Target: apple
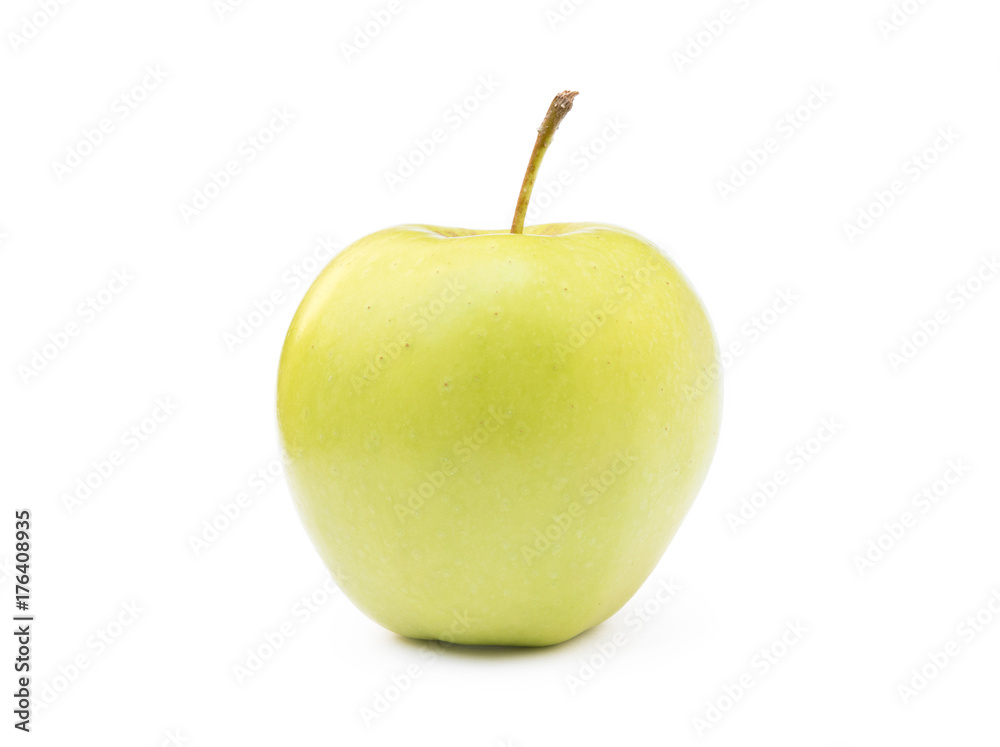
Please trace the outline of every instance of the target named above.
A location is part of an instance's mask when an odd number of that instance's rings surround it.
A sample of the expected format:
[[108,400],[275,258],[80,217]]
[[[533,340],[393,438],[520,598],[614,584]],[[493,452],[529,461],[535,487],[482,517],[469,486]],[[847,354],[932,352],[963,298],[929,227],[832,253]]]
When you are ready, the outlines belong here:
[[717,342],[704,307],[679,269],[651,243],[626,229],[591,222],[522,226],[540,160],[576,93],[557,95],[539,131],[510,232],[412,225],[383,230],[358,241],[333,258],[308,290],[290,325],[280,359],[277,390],[278,421],[294,503],[318,552],[348,597],[370,618],[402,636],[467,644],[541,646],[562,642],[604,621],[626,603],[656,566],[707,475],[722,414]]

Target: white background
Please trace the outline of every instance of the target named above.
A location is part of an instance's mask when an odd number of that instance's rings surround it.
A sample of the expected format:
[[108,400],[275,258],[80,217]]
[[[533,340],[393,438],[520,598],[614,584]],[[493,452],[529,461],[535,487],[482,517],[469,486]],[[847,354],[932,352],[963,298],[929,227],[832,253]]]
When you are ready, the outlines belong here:
[[[718,0],[676,3],[630,0],[559,3],[400,0],[388,26],[355,55],[343,50],[388,2],[246,2],[223,14],[211,0],[150,3],[104,0],[57,4],[10,0],[0,14],[0,234],[0,317],[2,321],[3,615],[13,614],[13,509],[33,509],[33,687],[51,703],[36,708],[27,742],[49,745],[314,745],[793,744],[997,744],[1000,648],[1000,595],[997,280],[976,280],[984,258],[996,257],[1000,158],[996,2],[908,0],[904,23],[890,27],[891,1]],[[533,222],[595,220],[623,225],[662,245],[698,288],[727,351],[724,420],[717,456],[700,496],[653,576],[619,615],[571,642],[547,650],[439,650],[394,637],[323,586],[328,576],[299,524],[279,469],[273,399],[282,336],[329,240],[339,248],[377,229],[408,221],[486,229],[507,227],[537,125],[552,95],[566,87],[582,91],[548,155],[538,190],[567,170],[572,181]],[[197,216],[186,221],[181,209],[232,159],[241,170]],[[385,177],[439,126],[445,141],[392,190]],[[727,519],[778,471],[789,479],[737,531]],[[769,139],[777,150],[726,199],[720,185]],[[945,670],[906,698],[897,688],[953,641]],[[66,500],[78,487],[116,449],[124,460],[79,504]],[[248,679],[236,673],[282,626],[292,634]],[[951,461],[968,470],[925,511],[918,494],[944,476]],[[196,552],[195,539],[242,494],[244,506],[226,529]],[[877,221],[852,243],[845,228],[874,203]],[[3,635],[4,693],[13,688],[13,636]],[[273,137],[261,132],[283,106],[293,121]],[[282,298],[266,321],[250,312],[275,290]],[[654,601],[661,578],[680,588],[667,604]],[[112,127],[92,149],[85,138],[106,117]],[[725,696],[745,674],[754,682],[733,704]],[[883,211],[874,201],[897,180],[900,192]],[[786,651],[781,639],[789,624],[807,629]],[[825,418],[838,424],[834,437],[812,442]],[[696,39],[726,9],[719,36]],[[7,699],[3,729],[12,732],[13,703]],[[178,405],[164,421],[157,397]],[[393,704],[367,723],[381,696]],[[982,609],[978,632],[962,622]],[[760,651],[779,653],[764,672]],[[122,435],[146,427],[141,443]],[[628,616],[648,603],[647,620]]]

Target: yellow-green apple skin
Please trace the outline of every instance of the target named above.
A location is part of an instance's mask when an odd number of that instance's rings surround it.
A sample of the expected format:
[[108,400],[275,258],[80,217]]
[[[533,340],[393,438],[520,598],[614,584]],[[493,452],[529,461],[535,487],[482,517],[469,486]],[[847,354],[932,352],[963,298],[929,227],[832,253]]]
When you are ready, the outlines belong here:
[[468,644],[542,646],[563,642],[607,619],[627,602],[658,563],[705,478],[716,444],[721,412],[718,348],[705,308],[682,274],[655,246],[634,233],[608,225],[581,223],[528,226],[523,234],[410,225],[365,236],[335,257],[312,284],[290,325],[280,358],[276,408],[291,490],[305,527],[323,560],[350,599],[377,623],[403,636]]

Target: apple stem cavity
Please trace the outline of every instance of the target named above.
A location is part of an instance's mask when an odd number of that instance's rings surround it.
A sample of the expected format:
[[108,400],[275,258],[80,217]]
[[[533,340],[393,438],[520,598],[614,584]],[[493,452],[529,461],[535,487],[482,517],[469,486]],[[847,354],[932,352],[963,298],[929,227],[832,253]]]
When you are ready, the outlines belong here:
[[555,96],[538,131],[538,135],[525,174],[515,212],[511,233],[522,235],[530,199],[543,158],[560,124],[572,108],[574,99],[579,93],[575,91],[565,91]]

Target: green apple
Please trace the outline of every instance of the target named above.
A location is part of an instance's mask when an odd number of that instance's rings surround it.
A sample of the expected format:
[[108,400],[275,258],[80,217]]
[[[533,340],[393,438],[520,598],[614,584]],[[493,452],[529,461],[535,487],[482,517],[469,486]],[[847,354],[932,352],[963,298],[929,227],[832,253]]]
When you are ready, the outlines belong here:
[[349,598],[374,621],[403,636],[470,644],[541,646],[565,641],[605,620],[624,605],[656,566],[705,479],[715,447],[721,412],[718,348],[705,308],[678,268],[651,243],[627,230],[593,222],[523,226],[523,216],[541,157],[575,93],[557,96],[539,134],[512,231],[481,231],[414,225],[380,231],[356,242],[332,260],[307,292],[289,328],[280,360],[277,393],[278,420],[292,494],[301,518],[320,555]]

